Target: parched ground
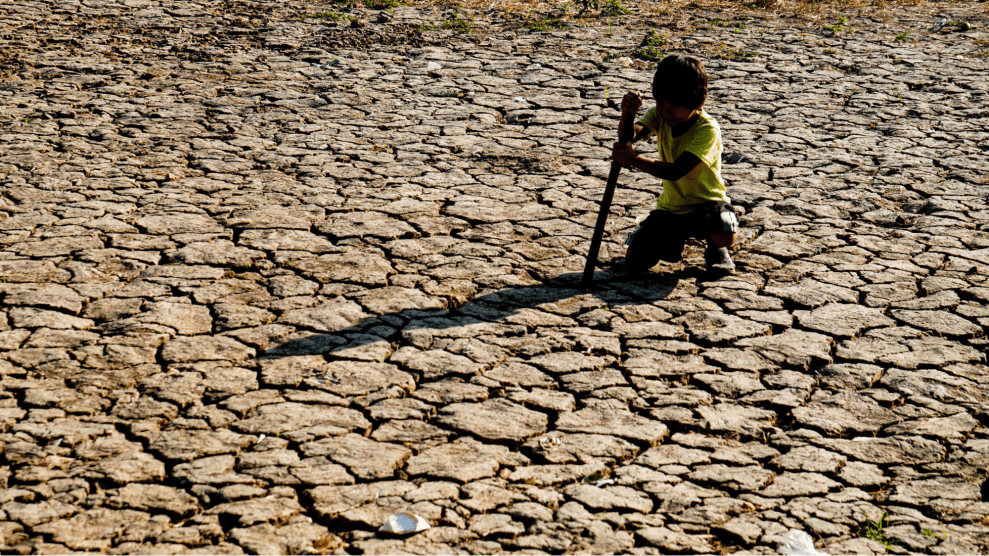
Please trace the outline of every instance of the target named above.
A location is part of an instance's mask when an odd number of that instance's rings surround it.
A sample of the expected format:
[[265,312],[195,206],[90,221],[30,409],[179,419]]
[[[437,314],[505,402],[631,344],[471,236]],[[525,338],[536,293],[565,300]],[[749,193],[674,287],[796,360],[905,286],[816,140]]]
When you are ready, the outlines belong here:
[[[570,21],[562,31],[532,32],[520,16],[413,8],[344,10],[311,2],[3,1],[0,7],[0,528],[3,553],[221,553],[772,553],[788,529],[806,530],[829,553],[986,553],[989,542],[989,371],[984,358],[989,317],[989,95],[986,5],[965,3],[905,9],[874,6],[816,19],[753,10],[747,18],[662,3],[636,5],[631,15]],[[624,90],[649,91],[650,63],[630,58],[650,28],[659,32],[656,49],[702,56],[713,78],[708,109],[723,126],[730,196],[745,210],[737,276],[715,280],[701,271],[701,245],[690,245],[682,265],[659,265],[645,280],[620,277],[621,241],[654,201],[658,184],[641,173],[624,172],[608,227],[597,288],[578,289]],[[407,540],[375,534],[387,515],[402,510],[417,513],[434,527]],[[325,11],[355,18],[307,17]]]

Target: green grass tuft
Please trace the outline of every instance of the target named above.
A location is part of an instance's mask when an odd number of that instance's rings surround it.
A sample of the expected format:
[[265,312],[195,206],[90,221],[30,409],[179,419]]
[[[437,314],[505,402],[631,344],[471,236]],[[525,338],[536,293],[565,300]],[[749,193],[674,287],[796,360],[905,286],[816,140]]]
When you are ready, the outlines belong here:
[[303,15],[301,17],[303,21],[312,18],[316,18],[337,21],[342,21],[346,20],[348,21],[356,19],[354,16],[335,12],[324,11],[311,14]]
[[712,49],[707,50],[708,55],[714,57],[731,60],[738,60],[757,56],[755,51],[747,51],[731,47],[724,43],[721,43],[720,45]]
[[697,24],[713,26],[723,28],[748,29],[748,25],[742,22],[734,22],[715,19],[716,20],[705,20],[696,22]]
[[843,32],[851,34],[856,30],[850,27],[843,27],[850,21],[847,17],[843,15],[838,15],[838,22],[832,25],[823,27],[823,30],[830,31],[832,34],[837,35]]
[[601,15],[609,17],[615,17],[623,15],[627,15],[631,13],[619,0],[605,0],[604,5],[601,9]]
[[439,26],[445,30],[451,30],[458,33],[467,34],[472,33],[476,27],[474,17],[463,11],[461,5],[455,5],[443,14],[443,23]]
[[663,58],[664,54],[660,48],[668,44],[670,39],[654,30],[650,30],[646,35],[639,48],[631,53],[632,57],[638,58],[643,60],[657,62]]
[[884,532],[884,528],[889,525],[887,512],[884,512],[879,521],[875,522],[869,521],[863,536],[868,539],[873,540],[882,544],[888,549],[890,549],[898,542],[895,538],[887,537]]
[[547,18],[528,19],[525,23],[525,27],[531,31],[542,32],[549,32],[567,29],[567,24],[562,19],[558,18],[547,17]]

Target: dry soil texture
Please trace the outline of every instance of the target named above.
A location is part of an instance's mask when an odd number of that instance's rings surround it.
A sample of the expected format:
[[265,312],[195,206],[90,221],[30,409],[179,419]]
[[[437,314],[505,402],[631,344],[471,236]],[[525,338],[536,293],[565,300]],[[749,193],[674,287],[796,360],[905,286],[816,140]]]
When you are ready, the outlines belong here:
[[[985,3],[880,12],[868,9],[817,22],[757,12],[747,21],[696,11],[659,28],[661,51],[694,53],[706,60],[712,79],[708,109],[723,127],[730,195],[744,211],[737,276],[715,279],[701,269],[701,244],[690,245],[682,265],[661,265],[643,280],[620,277],[621,241],[654,201],[659,185],[642,173],[624,172],[606,237],[597,289],[577,289],[618,119],[614,104],[626,89],[649,93],[649,63],[620,59],[647,35],[649,10],[544,34],[483,13],[451,15],[408,8],[386,11],[283,2],[3,0],[0,13],[0,536],[4,552],[215,553],[276,552],[771,553],[788,528],[806,530],[830,553],[910,552],[983,554],[989,541],[989,374],[984,355],[989,317],[989,256],[987,72]],[[385,516],[401,509],[423,516],[434,528],[407,540],[375,535]],[[301,18],[324,11],[343,16]]]

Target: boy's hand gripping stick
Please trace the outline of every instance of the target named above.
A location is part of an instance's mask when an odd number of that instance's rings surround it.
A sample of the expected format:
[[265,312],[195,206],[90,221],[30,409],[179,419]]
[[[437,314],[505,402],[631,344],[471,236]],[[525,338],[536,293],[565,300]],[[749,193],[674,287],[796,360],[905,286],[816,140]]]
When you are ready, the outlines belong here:
[[[581,283],[582,286],[589,286],[592,282],[607,219],[622,166],[616,162],[612,162],[608,180],[600,206],[599,212],[587,257]],[[630,143],[634,133],[634,115],[627,119],[627,123],[618,140],[622,143]]]

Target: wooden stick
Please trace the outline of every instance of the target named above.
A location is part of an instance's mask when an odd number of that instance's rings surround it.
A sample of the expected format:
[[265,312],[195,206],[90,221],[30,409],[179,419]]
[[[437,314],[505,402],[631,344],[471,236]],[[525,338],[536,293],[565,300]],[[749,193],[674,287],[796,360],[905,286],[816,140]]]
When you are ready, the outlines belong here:
[[[613,199],[619,175],[622,167],[617,162],[612,162],[608,180],[605,189],[585,265],[581,285],[586,287],[592,283],[607,219]],[[633,137],[634,129],[634,116],[627,123],[619,139],[623,143],[629,143]]]

